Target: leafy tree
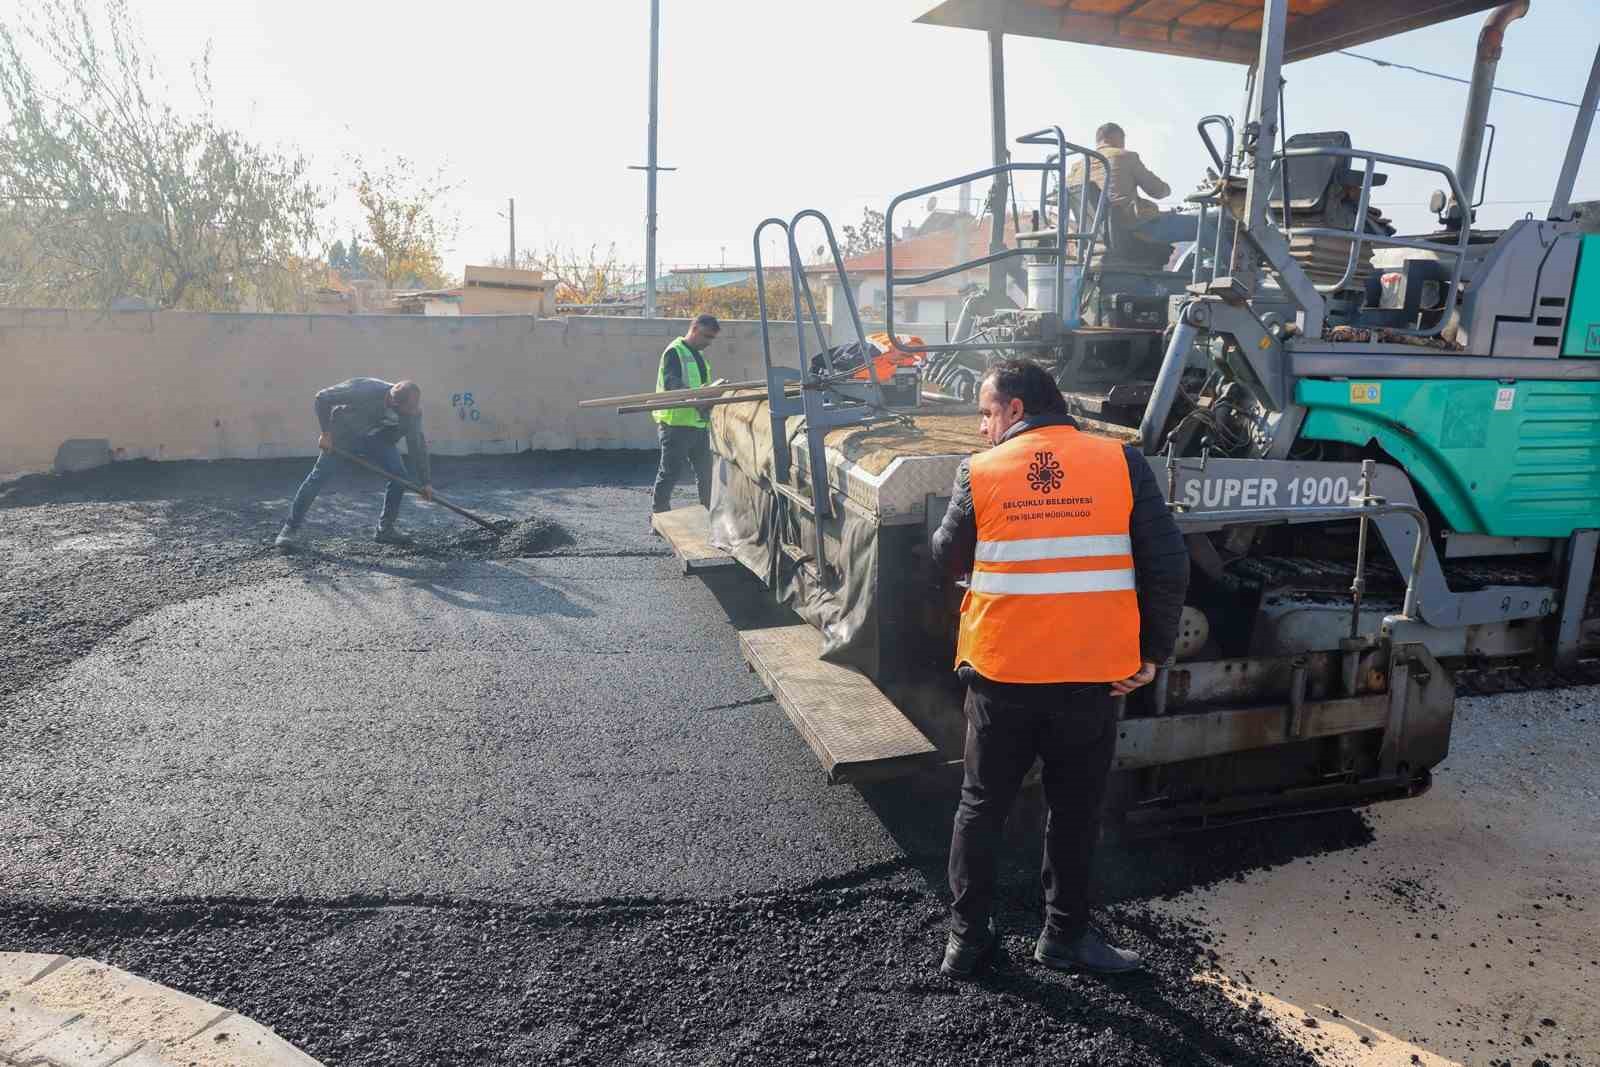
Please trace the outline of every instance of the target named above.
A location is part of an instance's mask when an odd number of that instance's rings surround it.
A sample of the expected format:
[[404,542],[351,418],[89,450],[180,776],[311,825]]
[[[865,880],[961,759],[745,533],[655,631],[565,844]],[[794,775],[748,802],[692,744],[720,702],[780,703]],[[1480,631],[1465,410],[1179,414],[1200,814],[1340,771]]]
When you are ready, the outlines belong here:
[[413,161],[402,155],[374,165],[359,157],[351,157],[352,186],[363,213],[370,249],[358,250],[354,237],[346,264],[355,255],[359,264],[374,276],[383,278],[388,288],[440,288],[450,283],[443,259],[443,248],[455,239],[460,220],[447,209],[447,199],[459,186],[447,179],[444,167],[429,175],[419,174]]
[[345,269],[347,258],[346,248],[342,240],[336,240],[329,249],[327,255],[327,261],[330,268],[341,271]]
[[312,279],[319,215],[327,202],[307,177],[308,161],[300,154],[262,148],[214,116],[208,53],[192,66],[200,109],[188,115],[163,100],[166,90],[123,0],[107,0],[103,21],[81,0],[24,0],[0,25],[0,252],[0,301],[105,306],[122,296],[142,296],[167,309],[301,308]]

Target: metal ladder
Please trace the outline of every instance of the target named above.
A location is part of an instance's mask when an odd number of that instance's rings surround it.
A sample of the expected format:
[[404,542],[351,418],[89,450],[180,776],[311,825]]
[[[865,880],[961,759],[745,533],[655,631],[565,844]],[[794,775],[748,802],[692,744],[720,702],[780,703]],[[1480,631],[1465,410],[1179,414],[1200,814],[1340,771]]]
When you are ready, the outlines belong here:
[[[815,564],[815,575],[825,582],[833,575],[825,553],[824,521],[837,513],[828,481],[825,436],[835,428],[869,423],[894,416],[886,410],[882,388],[873,360],[866,359],[867,379],[855,378],[835,366],[795,234],[800,224],[809,218],[820,223],[858,342],[866,344],[860,315],[831,223],[820,210],[802,209],[787,221],[774,217],[763,220],[754,230],[753,247],[773,454],[773,489],[782,507],[794,505],[811,516],[815,542],[814,557],[797,552],[790,556],[800,567]],[[761,243],[764,232],[774,225],[783,231],[787,244],[797,338],[798,368],[775,364],[770,339],[770,320]],[[804,418],[809,499],[793,487],[793,450],[787,431],[787,419],[796,414]],[[820,368],[807,355],[807,323],[815,337]]]

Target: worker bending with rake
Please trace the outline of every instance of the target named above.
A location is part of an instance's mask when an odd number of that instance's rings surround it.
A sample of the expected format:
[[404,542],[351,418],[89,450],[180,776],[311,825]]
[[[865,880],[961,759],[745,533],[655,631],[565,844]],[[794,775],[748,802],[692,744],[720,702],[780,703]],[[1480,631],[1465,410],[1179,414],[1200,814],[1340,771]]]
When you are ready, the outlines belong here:
[[[423,499],[432,501],[431,472],[426,442],[421,427],[421,388],[412,380],[393,383],[374,378],[354,378],[317,392],[314,405],[320,428],[318,443],[321,454],[294,497],[289,517],[274,542],[281,549],[293,549],[298,543],[302,524],[310,506],[339,467],[356,465],[349,460],[364,460],[391,475],[375,539],[378,543],[404,545],[412,543],[395,525],[408,480],[419,484]],[[396,446],[401,438],[405,438],[410,471]]]
[[1010,360],[993,365],[979,387],[980,431],[993,447],[961,464],[948,510],[931,543],[935,561],[950,576],[971,575],[961,609],[956,666],[967,687],[964,780],[948,860],[953,920],[941,969],[950,976],[971,977],[991,960],[999,940],[993,917],[998,846],[1009,810],[1035,758],[1043,759],[1042,785],[1048,808],[1042,876],[1047,915],[1033,955],[1046,966],[1111,974],[1139,968],[1138,955],[1110,945],[1089,927],[1087,892],[1103,797],[1115,746],[1119,698],[1148,683],[1174,650],[1188,579],[1187,549],[1153,474],[1139,451],[1077,430],[1052,375],[1032,361]]

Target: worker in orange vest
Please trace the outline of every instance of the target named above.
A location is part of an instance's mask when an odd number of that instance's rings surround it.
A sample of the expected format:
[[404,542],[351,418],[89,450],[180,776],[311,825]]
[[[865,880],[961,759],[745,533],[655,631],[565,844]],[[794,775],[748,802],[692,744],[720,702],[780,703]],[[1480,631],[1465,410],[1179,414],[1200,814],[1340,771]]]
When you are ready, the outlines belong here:
[[1119,698],[1150,682],[1174,650],[1188,581],[1189,554],[1153,473],[1138,450],[1078,430],[1051,375],[1036,362],[1010,359],[992,366],[980,385],[981,434],[994,446],[961,465],[946,514],[932,541],[934,561],[950,576],[971,575],[961,614],[956,667],[967,688],[963,789],[952,836],[948,875],[953,896],[951,928],[941,968],[949,976],[970,977],[988,963],[999,940],[993,918],[997,852],[1007,814],[1035,757],[1043,759],[1042,783],[1048,808],[1042,875],[1047,916],[1033,956],[1047,966],[1112,974],[1139,968],[1139,956],[1109,944],[1089,927],[1087,891],[1102,802],[1115,746]]

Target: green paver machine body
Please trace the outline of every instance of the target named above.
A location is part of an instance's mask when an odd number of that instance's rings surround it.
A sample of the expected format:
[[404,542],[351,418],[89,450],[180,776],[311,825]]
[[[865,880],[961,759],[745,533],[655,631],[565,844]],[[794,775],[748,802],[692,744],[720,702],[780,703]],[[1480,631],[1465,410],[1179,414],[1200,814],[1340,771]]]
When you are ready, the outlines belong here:
[[[1262,0],[1258,3],[1062,0],[945,0],[919,21],[982,30],[989,36],[996,161],[1005,147],[1003,35],[1023,35],[1237,63],[1246,69],[1246,106],[1238,120],[1207,114],[1197,127],[1213,168],[1192,202],[1223,220],[1216,246],[1196,249],[1193,278],[1172,301],[1166,348],[1153,380],[1127,377],[1149,397],[1132,419],[1090,411],[1134,429],[1190,541],[1195,576],[1185,648],[1128,714],[1189,719],[1216,704],[1276,706],[1294,723],[1308,707],[1385,690],[1393,699],[1383,729],[1330,730],[1319,742],[1251,748],[1218,720],[1213,734],[1174,762],[1122,776],[1120,802],[1131,814],[1287,807],[1308,799],[1423,785],[1446,749],[1456,676],[1510,665],[1572,671],[1597,649],[1590,608],[1600,516],[1600,226],[1570,199],[1600,93],[1600,53],[1596,57],[1548,211],[1494,231],[1472,225],[1496,65],[1509,28],[1531,5],[1490,0]],[[1344,130],[1289,135],[1280,128],[1284,64],[1485,11],[1455,166],[1355,147]],[[1433,173],[1440,188],[1429,205],[1440,221],[1433,233],[1403,236],[1372,206],[1372,190],[1401,168]],[[1405,694],[1418,676],[1449,682]],[[1076,191],[1059,188],[1056,205],[1072,204]]]
[[[1501,35],[1527,5],[1468,0],[1224,0],[945,0],[920,20],[988,32],[994,166],[903,194],[887,210],[885,266],[890,285],[911,285],[988,266],[991,294],[1004,294],[1013,261],[1027,264],[1029,307],[1010,308],[996,295],[937,352],[985,359],[1022,353],[1069,369],[1086,330],[1077,313],[1106,217],[1099,190],[1069,187],[1067,161],[1098,156],[1052,127],[1017,140],[1049,153],[1042,162],[1013,159],[1005,130],[1003,35],[1020,34],[1239,63],[1247,67],[1248,104],[1238,120],[1207,114],[1198,127],[1215,169],[1191,202],[1222,223],[1214,244],[1198,241],[1189,278],[1149,278],[1172,294],[1164,341],[1147,368],[1131,364],[1097,407],[1062,383],[1088,428],[1135,440],[1160,481],[1191,549],[1194,577],[1177,655],[1126,706],[1109,809],[1128,825],[1213,821],[1417,795],[1447,753],[1458,678],[1504,664],[1573,669],[1596,645],[1587,610],[1600,526],[1600,244],[1570,196],[1600,90],[1598,55],[1547,219],[1523,219],[1501,232],[1473,229],[1472,202]],[[1283,64],[1493,8],[1479,47],[1456,167],[1355,148],[1343,130],[1284,137],[1279,126]],[[959,714],[924,679],[948,668],[957,600],[929,595],[943,581],[926,562],[925,541],[946,500],[930,491],[911,527],[879,510],[876,558],[886,577],[880,628],[927,659],[867,672],[928,738],[960,738]],[[841,536],[825,527],[847,494],[818,476],[804,495],[785,485],[790,449],[778,419],[803,413],[807,470],[829,470],[823,438],[830,427],[877,417],[810,371],[774,369],[767,349],[776,493],[815,526],[808,550],[786,550],[816,574],[809,596],[832,594],[823,548]],[[893,207],[974,180],[992,181],[989,255],[913,278],[895,275]],[[1405,237],[1371,208],[1371,191],[1398,167],[1436,174],[1437,231]],[[1006,184],[1019,174],[1041,174],[1041,218],[1012,248],[1005,243]],[[803,266],[790,234],[798,320]]]

